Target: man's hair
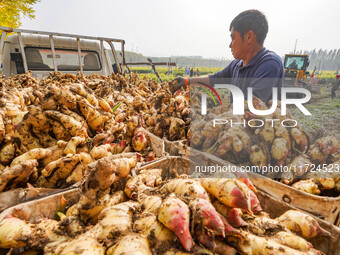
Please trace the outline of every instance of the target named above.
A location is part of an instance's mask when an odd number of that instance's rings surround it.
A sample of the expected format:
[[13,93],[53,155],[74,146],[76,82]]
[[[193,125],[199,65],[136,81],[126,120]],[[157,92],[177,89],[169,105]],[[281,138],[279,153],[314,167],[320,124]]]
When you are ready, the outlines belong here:
[[230,25],[229,31],[230,30],[231,32],[232,28],[238,32],[239,32],[243,41],[243,36],[250,30],[251,30],[256,34],[257,42],[262,45],[263,45],[265,39],[268,31],[268,23],[266,18],[264,14],[261,12],[257,10],[248,10],[243,12],[242,12],[237,16],[234,18]]

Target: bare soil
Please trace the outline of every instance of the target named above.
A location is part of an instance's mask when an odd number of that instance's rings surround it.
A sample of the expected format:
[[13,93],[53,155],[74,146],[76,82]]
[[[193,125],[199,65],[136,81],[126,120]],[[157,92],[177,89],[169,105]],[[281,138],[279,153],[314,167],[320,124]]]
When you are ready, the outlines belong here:
[[331,99],[330,88],[329,84],[321,87],[321,94],[312,94],[312,97],[310,101],[304,105],[311,113],[313,115],[306,116],[298,109],[294,106],[288,107],[290,108],[290,112],[298,122],[299,125],[306,131],[310,138],[312,144],[314,142],[319,138],[328,135],[334,135],[340,142],[340,98]]

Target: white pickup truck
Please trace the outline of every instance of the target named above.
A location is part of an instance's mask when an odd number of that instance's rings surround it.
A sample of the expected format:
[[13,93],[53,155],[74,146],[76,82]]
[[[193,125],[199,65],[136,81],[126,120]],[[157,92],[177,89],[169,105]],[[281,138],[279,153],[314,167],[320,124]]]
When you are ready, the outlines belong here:
[[[0,37],[0,72],[7,76],[24,73],[32,71],[33,75],[40,78],[44,75],[47,76],[52,71],[61,71],[69,73],[77,73],[79,70],[85,74],[97,73],[107,75],[113,72],[121,72],[125,65],[124,47],[125,41],[120,39],[86,36],[39,31],[19,29],[15,29],[6,27],[0,27],[1,36]],[[121,45],[121,64],[119,61],[114,45],[118,43]],[[110,46],[106,50],[104,44]]]

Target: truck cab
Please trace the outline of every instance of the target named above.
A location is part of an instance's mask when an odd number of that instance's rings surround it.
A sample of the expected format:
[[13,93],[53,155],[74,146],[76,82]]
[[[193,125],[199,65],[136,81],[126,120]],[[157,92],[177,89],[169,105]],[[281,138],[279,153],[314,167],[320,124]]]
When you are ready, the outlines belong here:
[[[0,43],[1,69],[2,73],[7,76],[24,73],[28,71],[32,71],[33,75],[40,78],[44,75],[46,76],[53,71],[59,71],[76,74],[79,71],[85,74],[91,74],[95,73],[100,74],[107,75],[113,72],[113,66],[116,72],[121,72],[125,62],[124,53],[124,40],[119,39],[95,37],[39,31],[16,29],[0,27],[1,34],[0,39]],[[119,63],[116,50],[113,43],[121,43],[122,63]],[[108,44],[111,51],[104,48],[104,43]]]

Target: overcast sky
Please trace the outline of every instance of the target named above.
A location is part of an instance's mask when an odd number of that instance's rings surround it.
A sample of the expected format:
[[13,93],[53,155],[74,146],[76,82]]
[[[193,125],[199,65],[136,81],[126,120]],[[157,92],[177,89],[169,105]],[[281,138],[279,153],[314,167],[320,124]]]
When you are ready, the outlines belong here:
[[332,49],[340,47],[340,0],[240,0],[236,1],[222,0],[41,0],[41,2],[35,5],[36,15],[36,20],[23,19],[21,28],[48,31],[117,38],[126,40],[126,50],[131,50],[149,56],[174,56],[183,55],[233,59],[228,46],[230,42],[229,31],[229,24],[234,17],[241,12],[248,9],[258,9],[266,15],[269,23],[269,31],[265,43],[265,47],[276,52],[281,56],[294,50],[294,46],[297,38],[297,50],[306,49],[311,50],[315,48]]

